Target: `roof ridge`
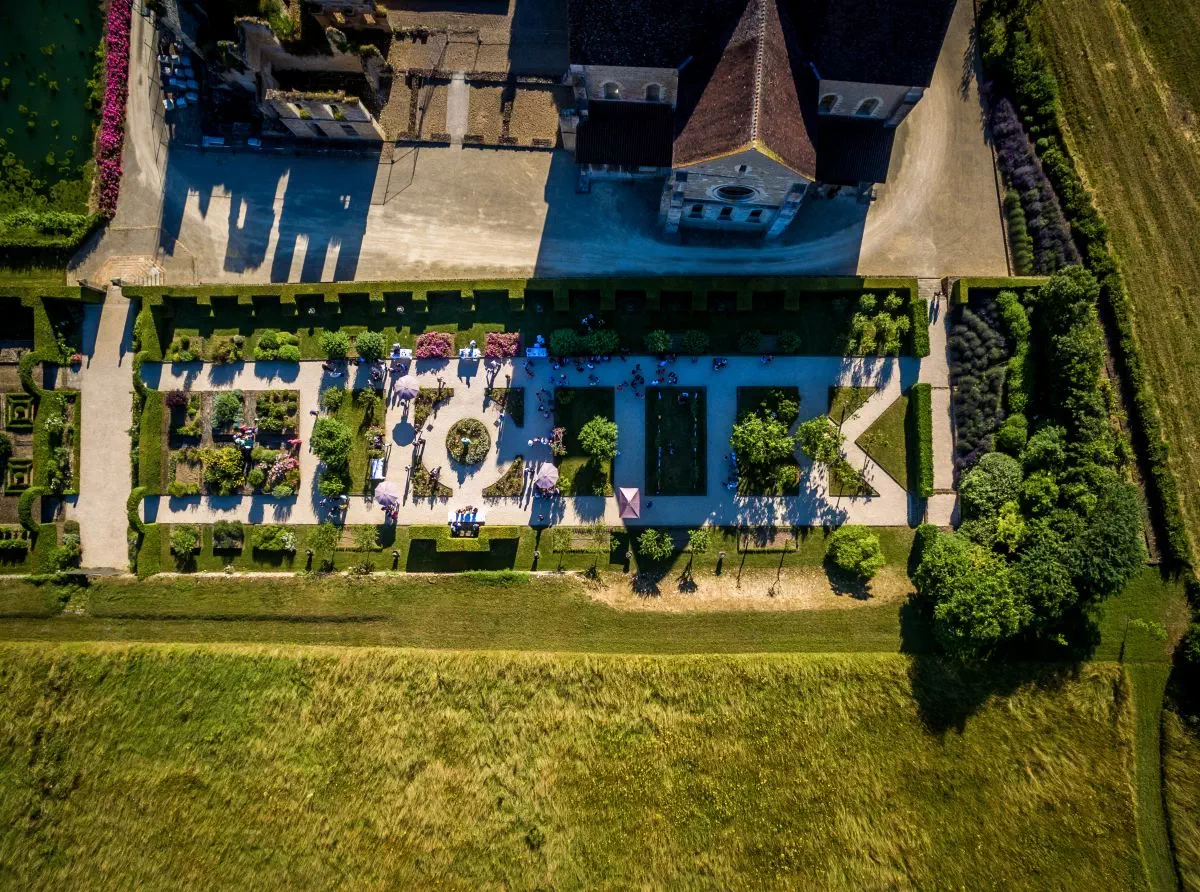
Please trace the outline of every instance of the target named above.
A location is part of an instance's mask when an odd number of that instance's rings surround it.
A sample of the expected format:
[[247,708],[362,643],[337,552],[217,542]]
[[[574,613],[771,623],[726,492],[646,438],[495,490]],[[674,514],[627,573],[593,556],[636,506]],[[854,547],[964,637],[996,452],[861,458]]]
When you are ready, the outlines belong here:
[[751,106],[751,115],[750,138],[751,142],[757,142],[759,138],[759,126],[761,102],[762,98],[763,67],[767,21],[767,6],[773,0],[757,0],[758,6],[758,21],[753,84],[753,94]]

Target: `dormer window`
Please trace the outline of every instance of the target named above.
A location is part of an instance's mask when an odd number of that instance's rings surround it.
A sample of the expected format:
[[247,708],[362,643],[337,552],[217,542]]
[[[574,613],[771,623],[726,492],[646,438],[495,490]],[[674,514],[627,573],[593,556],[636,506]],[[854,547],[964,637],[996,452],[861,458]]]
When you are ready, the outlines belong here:
[[612,100],[619,99],[620,95],[620,85],[612,81],[603,83],[603,92],[604,98]]
[[654,83],[647,85],[645,89],[645,97],[646,101],[653,102],[661,101],[661,85]]
[[869,98],[862,101],[859,105],[856,111],[856,116],[869,117],[874,115],[880,104],[880,100],[876,98]]
[[823,114],[828,114],[834,111],[841,98],[836,94],[827,94],[821,97],[819,105],[819,112]]

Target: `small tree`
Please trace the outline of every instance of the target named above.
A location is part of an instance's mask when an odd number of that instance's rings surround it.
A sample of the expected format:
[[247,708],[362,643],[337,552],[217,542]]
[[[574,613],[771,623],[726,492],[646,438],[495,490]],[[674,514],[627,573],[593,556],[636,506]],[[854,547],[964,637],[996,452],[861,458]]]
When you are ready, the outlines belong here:
[[870,580],[885,563],[878,536],[866,527],[855,525],[844,525],[836,530],[831,537],[828,548],[828,556],[832,563],[844,572],[851,573],[864,580]]
[[674,547],[670,535],[652,528],[648,528],[640,534],[637,540],[637,548],[639,555],[650,560],[661,561],[669,559],[674,554]]
[[558,555],[558,563],[557,568],[560,572],[563,568],[563,557],[570,549],[572,541],[572,531],[568,528],[560,526],[551,528],[549,532],[550,536],[551,549]]
[[385,342],[382,334],[372,331],[365,331],[356,336],[355,345],[358,356],[368,362],[374,362],[383,356],[385,349]]
[[684,572],[685,576],[690,577],[695,556],[706,553],[711,548],[711,530],[705,526],[697,529],[688,530],[689,560]]
[[322,333],[320,343],[321,349],[329,359],[344,359],[348,354],[350,343],[348,335],[341,331],[326,331]]
[[610,459],[616,456],[618,430],[616,422],[600,416],[596,416],[581,428],[578,435],[578,440],[583,451],[595,459]]
[[667,352],[670,348],[670,336],[663,330],[658,329],[648,332],[644,337],[644,344],[648,353],[653,354],[662,354]]
[[838,429],[826,416],[818,416],[799,425],[797,429],[796,440],[802,452],[814,461],[831,466],[840,458],[843,440],[843,436]]
[[752,413],[747,415],[733,427],[730,443],[739,460],[753,466],[763,467],[785,459],[792,455],[795,447],[795,441],[784,422],[774,417]]
[[310,442],[314,452],[328,467],[338,469],[346,467],[351,449],[352,437],[350,430],[344,423],[334,418],[326,416],[316,420]]
[[333,562],[333,555],[341,536],[341,530],[332,523],[327,521],[315,527],[308,535],[308,546],[317,557],[319,562],[318,566],[332,568]]
[[587,526],[585,530],[587,540],[592,550],[594,559],[591,571],[594,575],[597,570],[598,562],[601,554],[607,554],[611,546],[611,534],[607,525],[602,521],[597,521]]
[[172,530],[171,541],[171,551],[177,557],[185,560],[191,558],[197,550],[199,539],[195,527],[189,526],[177,526]]

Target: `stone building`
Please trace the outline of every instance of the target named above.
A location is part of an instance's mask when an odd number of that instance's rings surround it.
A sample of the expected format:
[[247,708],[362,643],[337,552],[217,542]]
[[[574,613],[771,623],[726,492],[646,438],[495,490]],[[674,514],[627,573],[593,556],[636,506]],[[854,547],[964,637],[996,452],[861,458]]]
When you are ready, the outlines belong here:
[[886,181],[895,130],[929,86],[955,0],[612,0],[569,0],[569,83],[575,103],[560,116],[563,145],[572,152],[586,177],[665,178],[659,216],[666,232],[692,227],[777,235],[784,230],[806,199],[849,188],[866,200],[874,184]]
[[359,99],[341,92],[323,93],[298,91],[266,90],[262,103],[265,110],[296,137],[341,140],[382,140],[385,134]]

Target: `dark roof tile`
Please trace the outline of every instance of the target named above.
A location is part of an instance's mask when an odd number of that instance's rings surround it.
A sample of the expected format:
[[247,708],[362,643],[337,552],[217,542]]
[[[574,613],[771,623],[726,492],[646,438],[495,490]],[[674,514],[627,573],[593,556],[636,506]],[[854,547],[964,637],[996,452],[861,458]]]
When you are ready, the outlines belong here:
[[670,167],[672,162],[673,111],[667,103],[656,103],[614,101],[591,101],[588,106],[588,118],[579,125],[576,136],[576,161],[582,164],[615,164],[634,167],[641,166]]

